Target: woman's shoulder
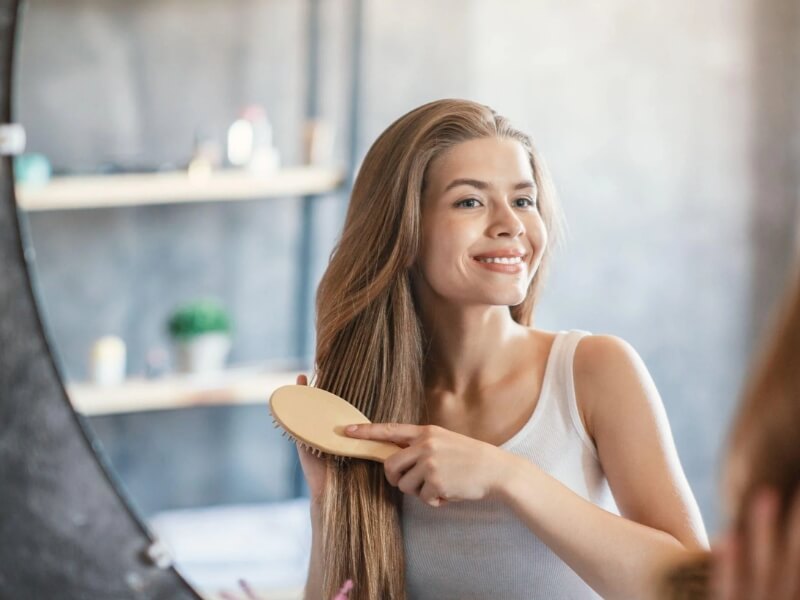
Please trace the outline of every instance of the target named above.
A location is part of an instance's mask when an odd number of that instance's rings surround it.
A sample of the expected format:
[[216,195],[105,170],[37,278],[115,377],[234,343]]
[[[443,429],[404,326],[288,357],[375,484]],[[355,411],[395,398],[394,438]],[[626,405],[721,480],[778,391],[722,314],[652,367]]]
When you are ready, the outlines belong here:
[[618,369],[640,360],[638,353],[630,343],[618,336],[611,334],[600,334],[586,333],[579,341],[575,350],[573,369],[575,376],[592,377],[610,376]]
[[631,389],[641,389],[646,387],[650,378],[642,359],[631,343],[618,336],[610,334],[588,334],[581,338],[575,350],[573,361],[573,376],[576,399],[581,415],[588,430],[593,430],[593,416],[604,407],[611,410],[614,399],[629,395]]
[[605,377],[614,377],[620,370],[625,371],[633,364],[640,363],[641,359],[632,345],[621,337],[610,334],[598,334],[578,329],[551,331],[527,326],[529,337],[532,343],[541,348],[550,348],[559,336],[577,332],[582,334],[575,348],[573,360],[573,374],[575,379],[588,380]]

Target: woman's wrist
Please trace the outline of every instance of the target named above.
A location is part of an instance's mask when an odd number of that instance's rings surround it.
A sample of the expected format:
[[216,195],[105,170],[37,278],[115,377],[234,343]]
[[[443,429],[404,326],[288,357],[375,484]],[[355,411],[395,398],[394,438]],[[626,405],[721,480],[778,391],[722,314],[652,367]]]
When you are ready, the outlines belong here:
[[526,459],[515,454],[504,451],[500,467],[497,471],[497,476],[493,490],[493,495],[504,503],[512,507],[519,502],[520,496],[524,494],[529,495],[535,487],[533,480],[539,470],[537,466]]

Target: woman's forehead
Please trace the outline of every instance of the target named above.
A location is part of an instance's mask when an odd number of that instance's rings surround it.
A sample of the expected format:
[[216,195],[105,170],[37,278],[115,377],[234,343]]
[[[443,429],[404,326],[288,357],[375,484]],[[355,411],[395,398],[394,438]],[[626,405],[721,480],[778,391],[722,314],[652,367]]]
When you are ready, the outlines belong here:
[[522,145],[516,140],[500,138],[482,138],[457,144],[435,159],[429,164],[428,180],[430,191],[439,194],[444,193],[455,180],[473,180],[485,182],[491,187],[502,188],[513,187],[522,182],[534,180],[529,157]]

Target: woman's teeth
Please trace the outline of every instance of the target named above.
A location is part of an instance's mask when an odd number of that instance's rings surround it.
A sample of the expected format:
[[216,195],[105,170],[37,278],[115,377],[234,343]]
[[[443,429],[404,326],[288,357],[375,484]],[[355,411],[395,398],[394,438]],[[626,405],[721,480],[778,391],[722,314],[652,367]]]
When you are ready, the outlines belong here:
[[478,261],[484,263],[489,263],[512,264],[520,264],[522,261],[522,257],[509,257],[507,258],[477,258]]

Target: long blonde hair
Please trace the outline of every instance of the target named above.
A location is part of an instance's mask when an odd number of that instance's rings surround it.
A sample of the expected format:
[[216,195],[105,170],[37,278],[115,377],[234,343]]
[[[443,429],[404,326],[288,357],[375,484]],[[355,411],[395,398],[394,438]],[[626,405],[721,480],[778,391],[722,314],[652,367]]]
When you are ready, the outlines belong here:
[[[428,341],[417,311],[410,277],[420,248],[421,216],[420,200],[430,162],[456,144],[475,139],[494,137],[516,139],[528,153],[539,196],[539,210],[551,240],[522,303],[509,309],[513,320],[528,326],[561,224],[551,179],[528,137],[487,106],[466,100],[447,99],[426,103],[396,120],[378,137],[366,155],[355,181],[343,231],[320,283],[316,299],[316,361],[313,385],[344,397],[374,422],[425,423],[424,359]],[[344,580],[354,579],[351,600],[382,599],[401,600],[406,597],[404,555],[400,523],[401,493],[387,483],[381,464],[360,460],[329,459],[329,473],[321,502],[323,598],[331,598]]]

